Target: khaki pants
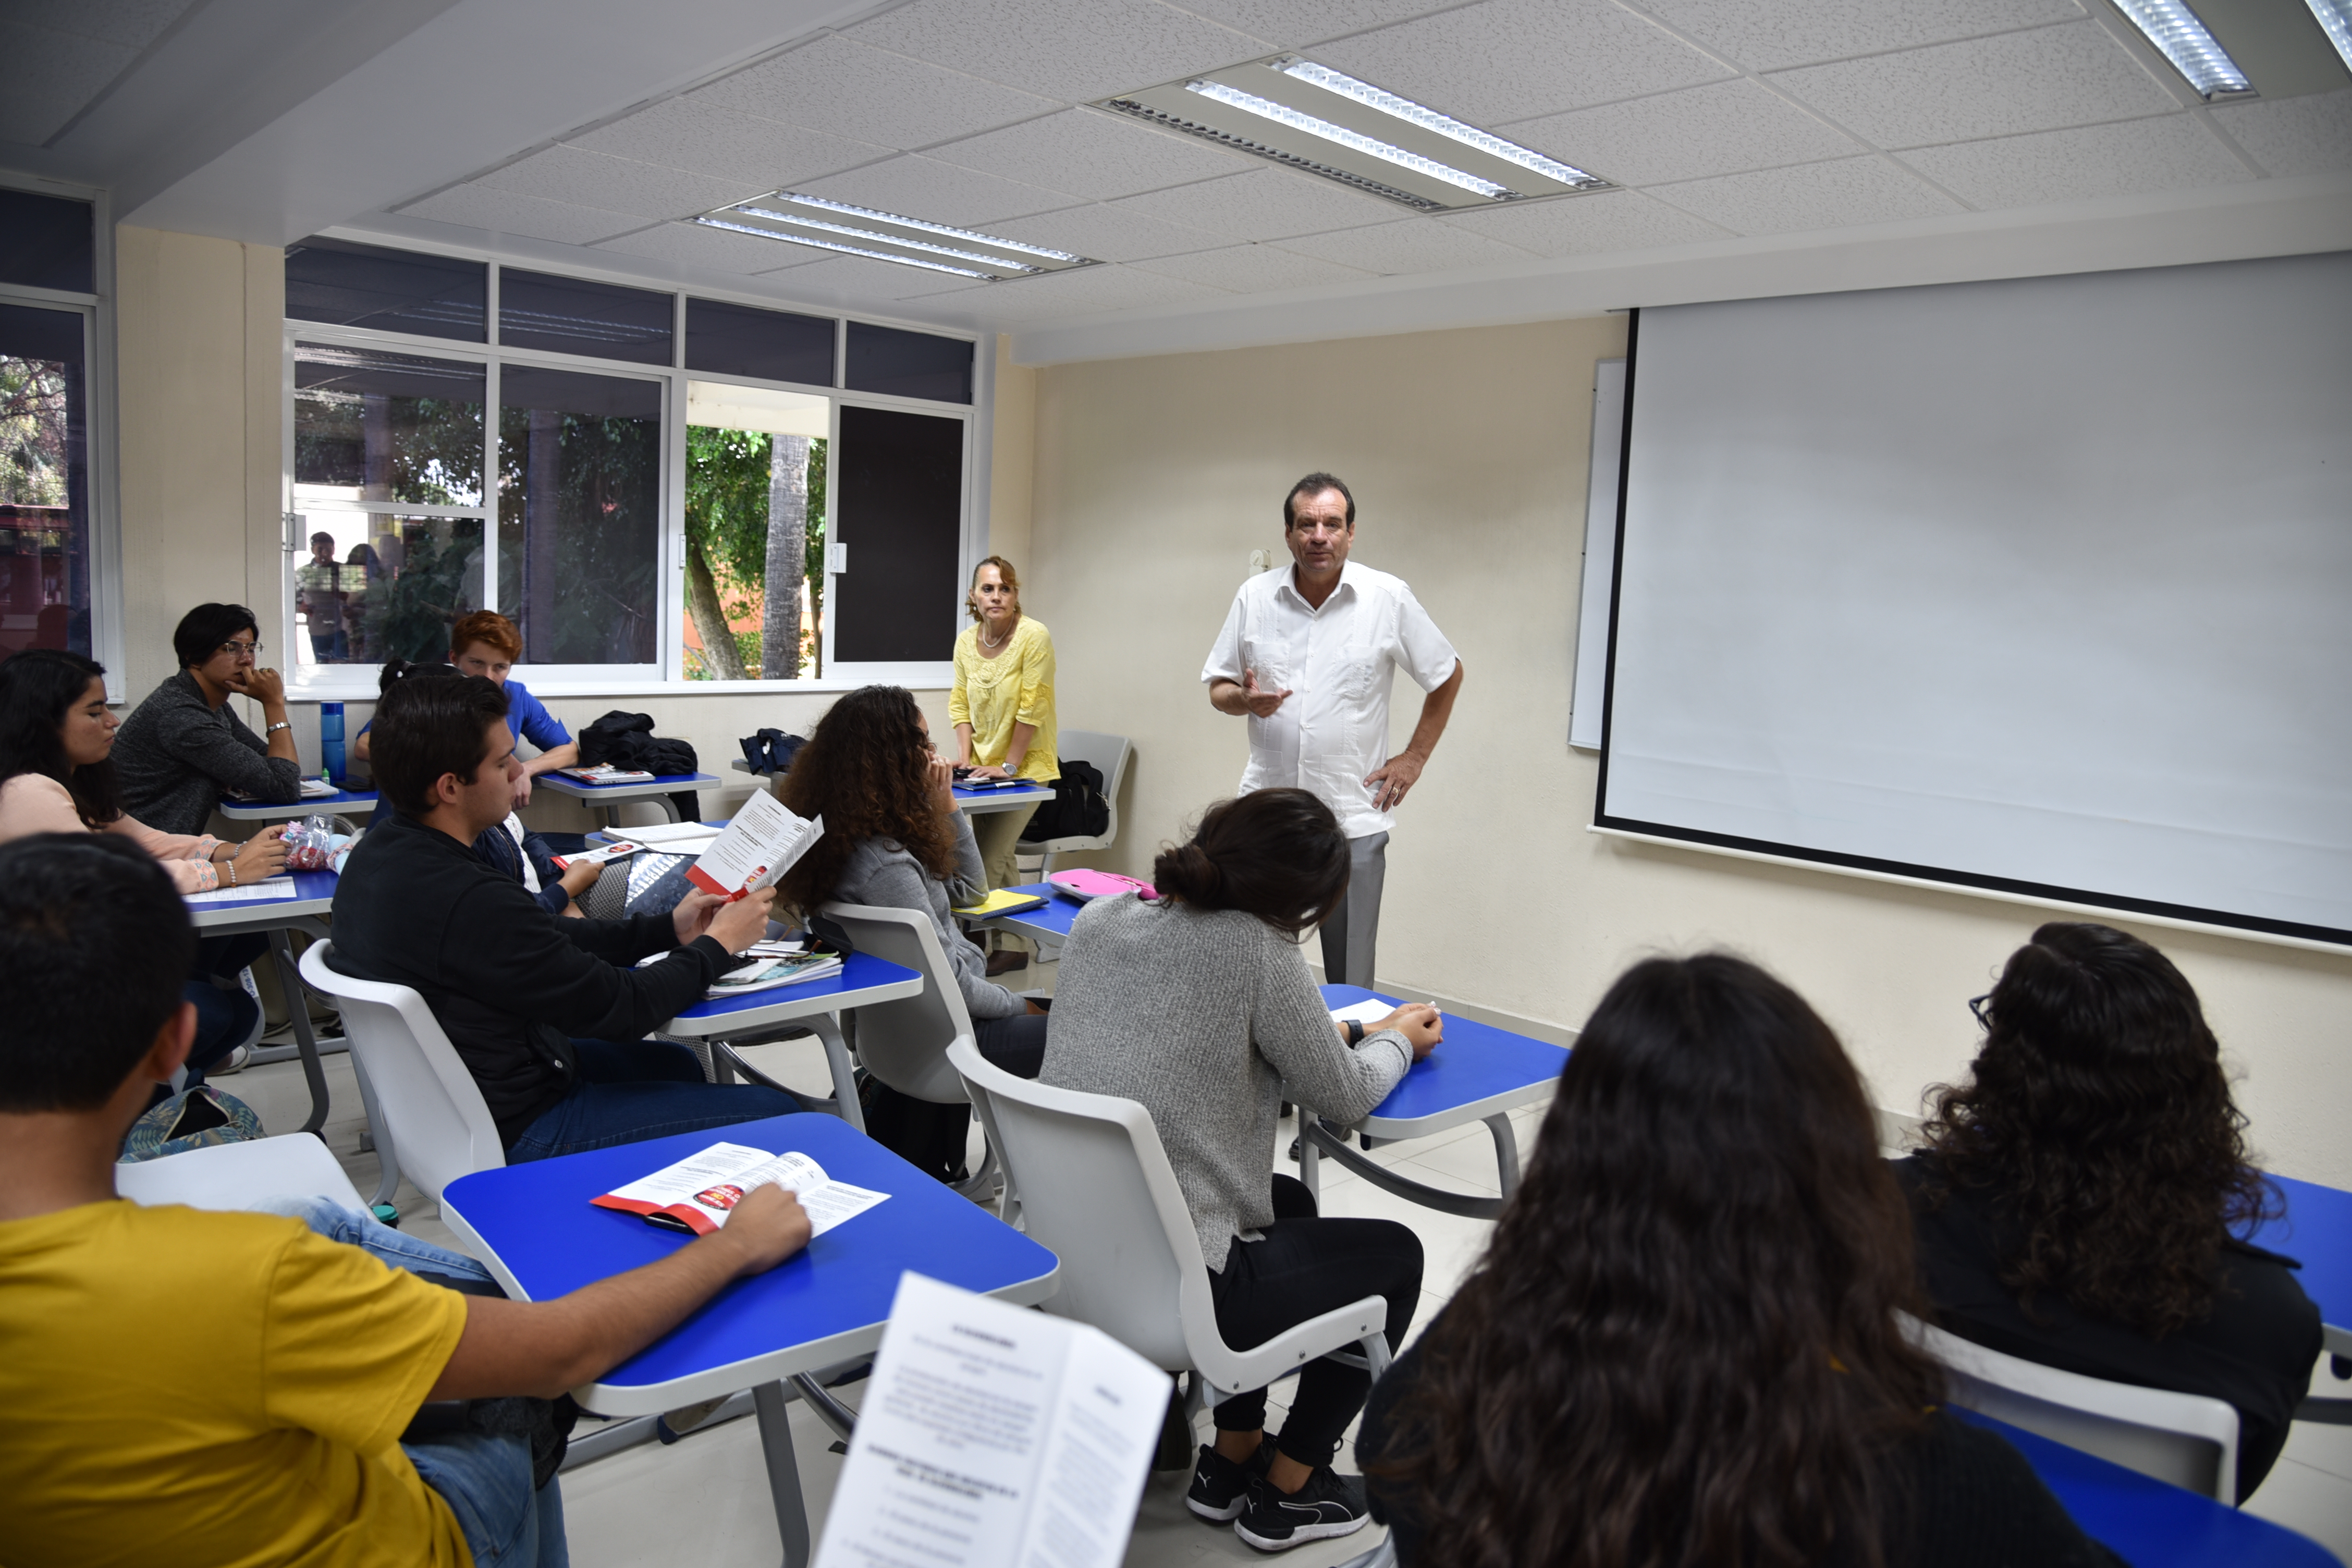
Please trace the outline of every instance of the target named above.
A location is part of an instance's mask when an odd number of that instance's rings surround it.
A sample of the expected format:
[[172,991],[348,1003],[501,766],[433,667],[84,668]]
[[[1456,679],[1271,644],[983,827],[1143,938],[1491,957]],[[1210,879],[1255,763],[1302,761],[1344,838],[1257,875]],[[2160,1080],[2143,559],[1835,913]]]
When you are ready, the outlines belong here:
[[1036,802],[1016,808],[972,815],[971,822],[975,841],[982,856],[988,889],[992,891],[1013,884],[1017,875],[1016,861],[1019,837],[1036,809]]

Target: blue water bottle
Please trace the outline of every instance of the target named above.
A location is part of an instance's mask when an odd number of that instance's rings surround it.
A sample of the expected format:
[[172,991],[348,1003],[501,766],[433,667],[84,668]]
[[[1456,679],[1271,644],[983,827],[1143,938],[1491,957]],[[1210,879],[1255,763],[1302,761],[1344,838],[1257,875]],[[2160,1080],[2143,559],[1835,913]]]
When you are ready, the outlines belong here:
[[346,768],[344,715],[344,705],[338,700],[320,703],[320,726],[322,762],[325,776],[331,782],[339,784],[344,780]]

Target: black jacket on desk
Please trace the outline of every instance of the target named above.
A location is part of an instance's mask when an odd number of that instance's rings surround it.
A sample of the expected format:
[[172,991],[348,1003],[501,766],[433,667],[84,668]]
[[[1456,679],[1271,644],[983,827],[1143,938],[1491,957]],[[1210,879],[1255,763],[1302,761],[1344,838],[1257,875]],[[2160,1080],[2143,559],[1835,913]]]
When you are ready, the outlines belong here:
[[[335,889],[331,965],[354,978],[408,985],[420,993],[475,1079],[506,1144],[570,1092],[577,1079],[571,1037],[635,1040],[702,998],[708,986],[736,962],[707,935],[679,948],[668,912],[611,921],[562,918],[549,912],[520,882],[491,868],[467,845],[404,815],[384,810],[353,851]],[[669,960],[640,969],[628,967],[650,953],[676,949]]]
[[2221,1280],[2211,1317],[2159,1341],[2121,1324],[2084,1316],[2052,1292],[2037,1294],[2032,1319],[1998,1274],[2015,1236],[1988,1192],[1954,1185],[1938,1206],[1930,1207],[1924,1188],[1942,1184],[1939,1164],[1931,1153],[1894,1162],[1892,1169],[1911,1202],[1922,1280],[1946,1330],[1987,1348],[2064,1371],[2136,1385],[2219,1397],[2237,1409],[2241,1421],[2237,1498],[2248,1499],[2275,1462],[2323,1342],[2319,1312],[2293,1277],[2294,1261],[2234,1240],[2225,1242],[2220,1261]]

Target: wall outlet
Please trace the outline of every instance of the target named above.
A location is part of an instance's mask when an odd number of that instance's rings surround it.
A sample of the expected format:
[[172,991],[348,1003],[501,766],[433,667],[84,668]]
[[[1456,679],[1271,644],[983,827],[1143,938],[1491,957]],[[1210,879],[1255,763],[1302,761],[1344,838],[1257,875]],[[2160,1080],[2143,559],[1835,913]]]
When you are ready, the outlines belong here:
[[1252,573],[1262,573],[1272,568],[1274,564],[1272,551],[1265,549],[1258,549],[1251,552],[1249,557],[1249,565]]

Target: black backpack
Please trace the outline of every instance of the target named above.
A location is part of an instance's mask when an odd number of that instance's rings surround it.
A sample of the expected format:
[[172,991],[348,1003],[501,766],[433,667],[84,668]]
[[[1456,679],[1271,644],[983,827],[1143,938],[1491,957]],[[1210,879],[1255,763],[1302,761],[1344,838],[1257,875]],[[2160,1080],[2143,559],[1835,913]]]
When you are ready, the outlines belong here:
[[[584,729],[579,737],[580,761],[583,765],[611,764],[665,776],[698,772],[697,750],[687,741],[656,737],[652,733],[654,721],[648,714],[612,710]],[[683,821],[698,820],[698,801],[695,791],[680,791],[670,795]]]
[[1073,837],[1099,837],[1108,830],[1111,808],[1105,795],[1105,779],[1098,769],[1081,760],[1058,760],[1059,778],[1052,784],[1055,798],[1039,805],[1020,837],[1025,843]]

